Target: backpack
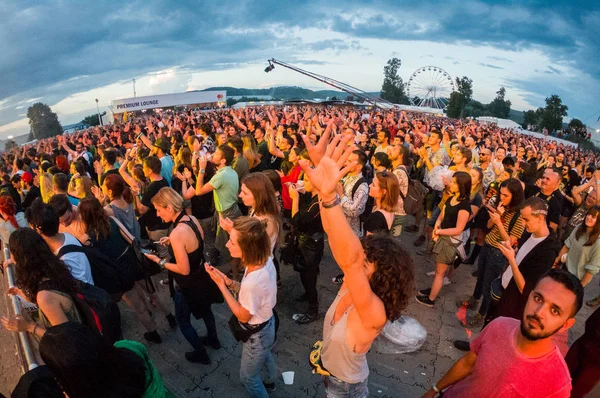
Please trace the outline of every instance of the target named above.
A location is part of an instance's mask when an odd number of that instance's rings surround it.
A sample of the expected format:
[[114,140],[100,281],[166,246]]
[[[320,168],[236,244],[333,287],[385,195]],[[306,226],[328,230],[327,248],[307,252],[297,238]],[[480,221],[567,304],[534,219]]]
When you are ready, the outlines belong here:
[[77,280],[77,285],[75,295],[71,292],[66,292],[55,285],[51,279],[40,283],[40,288],[44,290],[55,290],[68,295],[71,299],[83,324],[91,328],[99,331],[111,344],[122,338],[121,327],[121,317],[118,305],[112,300],[110,295],[102,289],[96,286]]
[[111,344],[122,339],[121,324],[121,317],[118,305],[114,303],[109,294],[101,288],[79,281],[79,287],[78,291],[73,299],[73,301],[78,311],[83,323],[89,327],[97,329]]
[[64,254],[77,252],[85,254],[90,264],[93,279],[96,286],[104,290],[110,294],[121,294],[132,289],[135,282],[135,275],[129,272],[125,272],[117,263],[95,248],[87,246],[81,246],[70,244],[62,247],[56,256],[61,259]]
[[156,251],[156,246],[152,241],[144,240],[140,240],[134,237],[124,225],[116,217],[112,216],[110,218],[116,223],[119,228],[121,235],[130,245],[130,250],[132,250],[136,258],[138,266],[144,276],[146,284],[146,290],[151,294],[156,291],[155,287],[150,277],[159,273],[163,270],[158,264],[150,260],[143,254],[142,249]]
[[407,193],[405,196],[400,189],[400,195],[403,200],[404,204],[404,211],[408,214],[416,214],[419,208],[422,204],[426,195],[429,191],[419,180],[411,179],[405,167],[400,167],[406,174],[408,181],[408,188]]
[[[360,221],[362,225],[367,219],[372,212],[374,205],[374,198],[368,195],[364,211],[359,216]],[[362,178],[358,179],[352,189],[352,201],[356,192],[362,183],[366,183],[368,186],[368,180],[364,177],[360,177]]]

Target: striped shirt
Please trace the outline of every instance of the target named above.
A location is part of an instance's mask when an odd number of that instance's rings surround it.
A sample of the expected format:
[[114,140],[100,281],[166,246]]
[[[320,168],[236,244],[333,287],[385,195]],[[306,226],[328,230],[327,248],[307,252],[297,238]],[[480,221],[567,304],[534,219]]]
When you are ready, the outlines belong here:
[[[513,242],[521,237],[524,231],[524,224],[522,218],[519,213],[517,220],[509,234],[508,230],[512,219],[516,212],[520,210],[517,209],[512,211],[505,211],[501,218],[504,229],[509,235],[509,236],[514,237]],[[502,240],[498,226],[494,225],[491,231],[486,235],[485,242],[491,246],[497,248]]]

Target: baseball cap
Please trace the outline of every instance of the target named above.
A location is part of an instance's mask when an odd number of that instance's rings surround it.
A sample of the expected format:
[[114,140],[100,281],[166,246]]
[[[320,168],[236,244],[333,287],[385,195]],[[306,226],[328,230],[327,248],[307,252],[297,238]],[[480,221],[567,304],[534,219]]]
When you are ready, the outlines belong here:
[[33,177],[32,173],[28,172],[24,172],[21,176],[21,180],[27,183],[32,183],[33,179]]
[[169,143],[166,139],[162,138],[158,138],[154,143],[153,146],[159,148],[164,152],[166,153],[169,151],[169,147],[170,147]]

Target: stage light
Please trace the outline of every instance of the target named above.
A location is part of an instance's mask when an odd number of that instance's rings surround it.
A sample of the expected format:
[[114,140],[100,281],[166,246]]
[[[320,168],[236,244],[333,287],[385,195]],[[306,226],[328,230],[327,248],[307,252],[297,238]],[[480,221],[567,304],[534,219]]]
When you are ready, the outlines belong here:
[[269,61],[269,65],[264,69],[265,73],[269,73],[271,71],[276,67]]

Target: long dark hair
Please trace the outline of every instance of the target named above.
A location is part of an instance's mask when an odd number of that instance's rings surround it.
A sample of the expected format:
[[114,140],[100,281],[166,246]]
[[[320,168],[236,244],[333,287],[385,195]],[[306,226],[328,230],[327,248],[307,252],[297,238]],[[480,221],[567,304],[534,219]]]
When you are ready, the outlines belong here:
[[111,230],[109,219],[104,210],[100,202],[95,197],[82,200],[78,207],[81,218],[86,227],[86,233],[97,240],[105,240],[110,236]]
[[40,235],[30,228],[19,228],[10,235],[9,244],[11,255],[15,263],[16,279],[16,284],[24,293],[30,301],[35,302],[38,291],[45,289],[40,288],[41,283],[45,281],[51,281],[53,286],[58,290],[68,293],[74,293],[76,290],[77,283],[64,263],[60,261]]
[[125,397],[141,397],[145,391],[146,367],[143,359],[134,352],[128,349],[115,347],[107,342],[97,331],[78,323],[72,321],[48,328],[40,342],[39,349],[42,358],[69,397],[76,398]]
[[263,216],[265,215],[271,217],[277,226],[278,232],[277,242],[282,243],[280,238],[281,238],[283,227],[280,211],[281,211],[275,194],[275,189],[269,178],[263,172],[256,172],[246,175],[242,181],[242,182],[251,192],[255,200],[254,214],[258,216]]
[[[587,228],[585,224],[585,219],[589,215],[598,217],[600,213],[600,206],[593,206],[587,211],[583,221],[576,231],[576,238],[578,239],[587,232]],[[585,246],[590,246],[594,245],[600,234],[600,220],[597,219],[596,223],[592,229],[589,234],[588,239],[584,245]]]
[[524,201],[524,192],[522,182],[514,178],[510,178],[501,183],[499,191],[498,189],[498,194],[500,193],[500,189],[504,187],[511,193],[511,200],[506,210],[512,211],[518,209]]
[[393,322],[400,316],[402,312],[408,305],[411,294],[414,290],[414,268],[411,256],[395,239],[388,235],[375,234],[366,236],[362,240],[362,245],[366,256],[366,260],[375,264],[376,270],[369,281],[371,289],[382,301],[384,305],[387,319]]
[[460,200],[469,199],[471,194],[471,188],[472,180],[470,174],[462,171],[459,171],[454,173],[453,177],[458,185],[459,191],[459,195],[458,199]]

